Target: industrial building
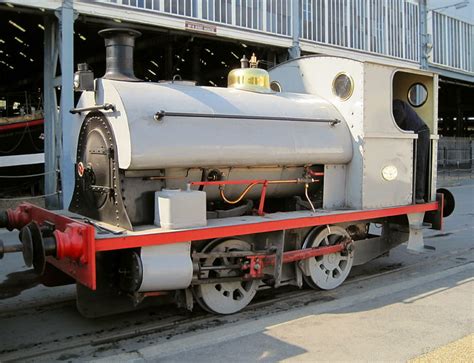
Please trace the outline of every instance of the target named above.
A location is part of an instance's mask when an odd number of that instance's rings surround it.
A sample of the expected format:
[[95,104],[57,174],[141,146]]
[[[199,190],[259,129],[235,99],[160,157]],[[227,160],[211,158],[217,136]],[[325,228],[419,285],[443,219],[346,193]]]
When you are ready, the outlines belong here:
[[70,112],[79,98],[73,91],[74,73],[79,63],[87,63],[97,78],[105,72],[105,55],[102,38],[97,35],[99,29],[128,26],[140,31],[142,36],[135,50],[135,73],[137,77],[152,82],[178,77],[185,80],[196,80],[200,85],[226,86],[228,71],[237,67],[242,56],[254,53],[261,59],[260,66],[266,69],[287,60],[310,54],[326,54],[432,71],[440,74],[438,114],[441,135],[464,137],[474,134],[474,4],[468,1],[384,0],[73,0],[0,0],[0,159],[1,175],[24,175],[23,165],[28,165],[28,173],[46,181],[39,189],[35,178],[17,180],[12,184],[11,179],[0,179],[5,196],[28,192],[47,196],[47,206],[56,207],[61,205],[60,188],[72,188],[70,176],[60,174],[61,165],[68,150],[62,143],[62,135],[69,133]]

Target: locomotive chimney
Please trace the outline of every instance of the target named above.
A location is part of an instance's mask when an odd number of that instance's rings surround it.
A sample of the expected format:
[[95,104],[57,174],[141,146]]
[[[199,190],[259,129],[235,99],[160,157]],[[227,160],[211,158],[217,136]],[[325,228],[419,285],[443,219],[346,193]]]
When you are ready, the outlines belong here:
[[133,67],[133,54],[135,42],[135,38],[139,37],[141,33],[135,30],[127,28],[109,28],[97,32],[105,39],[106,53],[106,74],[101,78],[124,81],[142,81],[135,77]]

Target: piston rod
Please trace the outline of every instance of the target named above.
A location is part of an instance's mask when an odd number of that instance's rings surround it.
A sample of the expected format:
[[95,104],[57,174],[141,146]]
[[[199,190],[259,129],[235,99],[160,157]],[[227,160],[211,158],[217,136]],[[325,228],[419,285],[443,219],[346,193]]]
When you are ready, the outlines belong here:
[[[192,257],[208,258],[212,255],[214,257],[242,257],[242,264],[235,264],[211,266],[200,266],[195,268],[195,272],[217,270],[240,270],[245,271],[245,276],[225,278],[201,279],[194,279],[192,284],[200,284],[226,282],[230,282],[243,280],[260,279],[264,277],[263,269],[267,266],[273,266],[278,263],[276,254],[268,253],[268,251],[261,251],[251,252],[244,251],[240,252],[222,252],[211,254],[199,253],[194,253]],[[314,257],[337,253],[346,250],[351,251],[353,247],[351,238],[347,238],[334,245],[319,247],[314,247],[284,252],[280,263],[285,264],[299,261]]]
[[5,253],[14,253],[21,252],[23,251],[23,247],[21,244],[15,245],[9,245],[5,246],[3,240],[0,239],[0,259],[2,259],[3,258]]

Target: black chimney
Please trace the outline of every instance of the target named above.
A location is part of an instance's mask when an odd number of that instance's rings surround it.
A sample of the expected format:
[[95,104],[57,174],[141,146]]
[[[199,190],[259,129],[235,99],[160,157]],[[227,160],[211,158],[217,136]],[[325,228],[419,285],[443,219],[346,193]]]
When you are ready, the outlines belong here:
[[101,78],[124,81],[142,81],[135,77],[133,67],[133,55],[135,40],[137,37],[141,36],[141,32],[128,28],[108,28],[100,31],[97,33],[105,39],[106,53],[106,74]]

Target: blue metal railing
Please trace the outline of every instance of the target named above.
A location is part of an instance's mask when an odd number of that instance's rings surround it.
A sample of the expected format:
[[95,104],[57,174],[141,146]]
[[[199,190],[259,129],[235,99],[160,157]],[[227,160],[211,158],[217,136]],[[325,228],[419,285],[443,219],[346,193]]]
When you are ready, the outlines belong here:
[[420,58],[419,49],[419,14],[418,5],[406,0],[391,0],[389,6],[386,0],[300,0],[301,29],[300,36],[302,39],[318,43],[343,47],[419,62]]
[[280,36],[293,37],[293,24],[292,15],[297,9],[299,28],[299,38],[305,42],[338,47],[397,58],[403,60],[421,63],[422,51],[427,53],[429,63],[469,73],[474,72],[474,25],[434,12],[429,12],[427,17],[428,33],[432,39],[432,49],[421,49],[421,35],[420,6],[412,0],[94,0],[100,2],[131,8],[139,9],[247,29]]
[[291,36],[291,32],[292,26],[291,19],[293,0],[96,0],[96,2],[112,3],[117,5],[136,8],[164,13],[173,15],[218,23],[286,36]]
[[429,32],[432,37],[431,42],[432,48],[429,61],[434,64],[444,66],[469,72],[474,72],[474,24],[470,24],[437,12],[429,12],[428,19]]

